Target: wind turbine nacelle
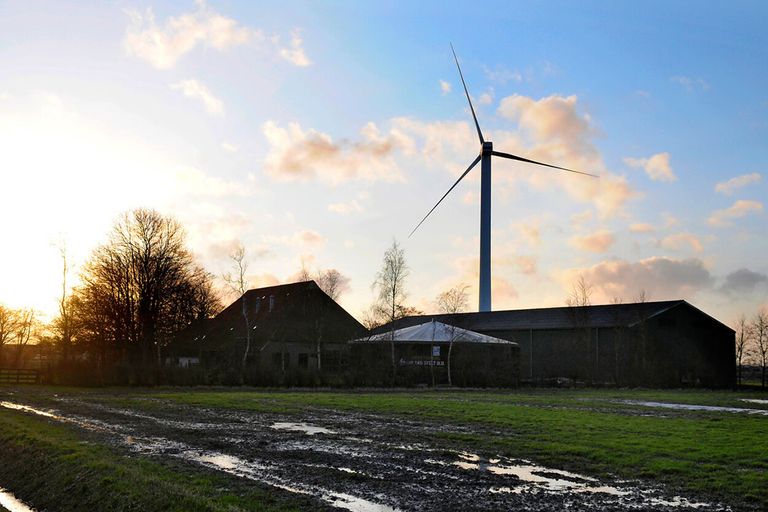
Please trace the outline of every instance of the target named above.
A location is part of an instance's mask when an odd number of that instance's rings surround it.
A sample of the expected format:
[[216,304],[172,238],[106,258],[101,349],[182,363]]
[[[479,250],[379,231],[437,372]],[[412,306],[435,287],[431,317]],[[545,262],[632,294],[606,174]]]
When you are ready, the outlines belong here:
[[490,141],[486,141],[482,143],[482,153],[484,154],[489,153],[493,151],[493,143]]

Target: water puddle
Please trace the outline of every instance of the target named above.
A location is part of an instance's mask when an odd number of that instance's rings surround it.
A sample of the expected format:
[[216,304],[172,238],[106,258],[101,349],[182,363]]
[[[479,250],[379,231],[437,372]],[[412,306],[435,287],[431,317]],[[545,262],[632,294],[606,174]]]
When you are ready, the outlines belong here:
[[35,512],[35,509],[28,506],[24,503],[18,499],[10,492],[0,487],[0,508],[4,508],[11,512]]
[[656,489],[642,489],[632,486],[613,486],[601,484],[597,479],[567,471],[544,467],[525,460],[506,459],[501,457],[488,459],[487,463],[478,455],[460,451],[457,460],[449,463],[433,459],[426,459],[425,462],[448,467],[452,466],[467,470],[487,471],[498,476],[510,476],[515,478],[514,485],[500,485],[492,486],[487,490],[492,494],[534,494],[541,492],[552,494],[588,494],[603,495],[605,499],[613,499],[613,504],[622,508],[657,508],[661,507],[698,509],[703,507],[712,508],[711,504],[691,501],[685,498],[677,496],[670,498],[659,496],[660,491]]
[[649,401],[629,400],[615,400],[612,402],[633,405],[638,405],[647,407],[660,408],[679,410],[695,411],[718,412],[741,413],[757,415],[768,416],[768,410],[732,407],[714,406],[690,404],[669,403]]
[[0,401],[0,406],[9,409],[32,413],[37,415],[59,420],[65,419],[56,415],[51,412],[45,411],[31,407],[25,405],[12,402],[4,401]]
[[763,405],[768,405],[768,399],[755,399],[741,398],[738,400],[745,402],[758,404]]
[[306,423],[284,422],[276,422],[271,425],[271,428],[278,430],[294,431],[303,432],[308,435],[325,434],[335,434],[336,432],[326,428],[312,425]]

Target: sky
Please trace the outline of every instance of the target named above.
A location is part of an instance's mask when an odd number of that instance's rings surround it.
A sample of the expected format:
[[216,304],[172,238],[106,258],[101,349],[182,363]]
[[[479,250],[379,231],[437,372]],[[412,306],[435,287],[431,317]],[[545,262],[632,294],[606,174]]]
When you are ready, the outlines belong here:
[[600,175],[595,179],[509,161],[494,160],[492,212],[493,309],[562,306],[579,276],[592,286],[592,303],[630,301],[644,293],[648,300],[684,299],[727,324],[768,304],[768,31],[766,2],[486,2],[481,10],[465,2],[299,2],[295,1],[59,2],[0,0],[0,303],[55,314],[61,279],[60,245],[65,244],[76,274],[122,212],[138,207],[153,208],[183,223],[190,248],[204,267],[217,276],[230,269],[229,255],[240,242],[246,249],[251,287],[291,281],[303,264],[309,271],[337,268],[349,281],[340,303],[359,319],[375,297],[372,285],[386,249],[397,239],[410,267],[408,304],[431,313],[438,293],[454,286],[468,285],[471,309],[476,311],[479,250],[479,167],[467,176],[411,238],[410,231],[479,153],[480,147],[449,44],[455,45],[484,135],[496,149]]

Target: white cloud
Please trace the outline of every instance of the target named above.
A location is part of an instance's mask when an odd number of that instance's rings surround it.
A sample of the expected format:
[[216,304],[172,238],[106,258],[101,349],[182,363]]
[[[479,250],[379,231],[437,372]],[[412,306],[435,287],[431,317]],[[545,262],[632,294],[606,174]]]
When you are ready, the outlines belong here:
[[703,251],[703,245],[699,237],[690,233],[677,233],[666,236],[659,241],[659,245],[664,248],[675,251],[680,251],[688,248],[698,253]]
[[226,151],[231,152],[237,152],[239,148],[235,145],[227,142],[222,142],[220,146]]
[[354,199],[348,202],[341,202],[329,204],[327,208],[330,211],[342,215],[346,215],[352,213],[358,213],[363,211],[363,206],[356,200]]
[[307,56],[303,47],[303,39],[301,36],[301,32],[298,28],[291,31],[291,37],[290,46],[279,50],[279,53],[281,57],[295,65],[301,67],[309,66],[311,62]]
[[727,195],[732,195],[734,191],[747,185],[759,182],[762,178],[761,174],[756,172],[749,174],[741,175],[730,179],[724,182],[717,183],[715,187],[715,191]]
[[630,232],[637,233],[650,233],[655,231],[654,226],[648,223],[632,223],[629,228]]
[[486,67],[484,70],[486,76],[489,80],[503,85],[511,81],[518,82],[522,82],[523,76],[521,72],[517,70],[511,70],[498,64],[495,68],[491,69]]
[[605,252],[615,243],[615,238],[613,234],[606,230],[601,230],[585,236],[575,236],[570,239],[571,245],[583,251],[598,253]]
[[746,200],[737,200],[732,206],[726,209],[717,210],[712,213],[708,219],[709,224],[716,227],[724,227],[729,226],[733,223],[730,220],[743,217],[751,212],[755,213],[763,211],[763,205],[760,201]]
[[478,99],[478,103],[482,105],[488,105],[492,104],[494,96],[494,91],[493,89],[489,89],[489,90],[481,94]]
[[654,257],[634,262],[623,260],[607,260],[587,268],[571,269],[561,274],[560,279],[564,287],[568,288],[581,276],[594,287],[595,292],[594,300],[606,303],[614,298],[625,298],[637,296],[640,291],[644,291],[655,300],[690,298],[700,291],[711,287],[713,282],[712,276],[701,260],[696,258],[680,260],[666,257]]
[[445,95],[451,92],[452,88],[452,87],[451,83],[443,80],[439,80],[439,83],[442,94]]
[[290,123],[285,129],[272,121],[268,121],[263,126],[262,130],[271,147],[266,159],[264,168],[266,173],[277,179],[289,181],[294,180],[307,180],[315,178],[334,184],[357,179],[372,181],[396,181],[402,179],[399,168],[394,159],[394,153],[399,150],[407,152],[412,145],[412,141],[400,131],[393,129],[383,136],[375,124],[371,123],[366,124],[361,131],[361,140],[357,142],[343,141],[334,141],[330,135],[311,129],[305,130],[297,123]]
[[688,91],[692,91],[697,89],[705,91],[710,89],[709,83],[700,78],[694,78],[686,76],[679,75],[669,78],[672,82],[676,83]]
[[144,13],[134,10],[126,11],[131,20],[122,44],[127,53],[147,61],[159,69],[167,69],[173,67],[179,58],[199,45],[209,46],[221,51],[243,44],[254,38],[264,39],[260,32],[242,26],[235,20],[216,13],[201,1],[196,11],[169,18],[162,27],[157,24],[152,9],[147,9]]
[[[518,132],[496,132],[495,148],[532,159],[600,175],[600,179],[589,178],[548,171],[530,173],[530,183],[542,185],[556,184],[563,187],[576,199],[593,203],[601,217],[607,217],[620,212],[628,200],[639,195],[627,182],[626,178],[606,172],[599,150],[590,142],[596,132],[589,114],[579,112],[577,97],[553,95],[536,100],[525,96],[513,95],[502,99],[497,111],[500,116],[517,123],[520,128]],[[531,166],[534,171],[542,168]]]
[[170,85],[171,90],[179,90],[187,97],[199,100],[203,103],[207,111],[211,114],[220,116],[224,114],[224,106],[222,101],[214,95],[206,86],[194,79],[188,79]]
[[650,158],[637,158],[627,157],[623,159],[624,163],[630,167],[643,169],[650,178],[655,181],[674,182],[677,178],[672,169],[670,163],[670,154],[667,152],[652,155]]

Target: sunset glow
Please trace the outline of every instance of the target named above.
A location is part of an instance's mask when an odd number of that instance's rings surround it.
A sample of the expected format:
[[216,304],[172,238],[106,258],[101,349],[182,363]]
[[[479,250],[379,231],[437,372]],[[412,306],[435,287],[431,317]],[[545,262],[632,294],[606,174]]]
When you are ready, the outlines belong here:
[[55,314],[61,271],[58,244],[65,243],[76,270],[105,239],[118,214],[137,207],[153,208],[182,222],[199,262],[217,276],[229,267],[228,253],[241,241],[250,257],[250,286],[291,281],[303,264],[311,269],[338,269],[350,282],[340,304],[358,317],[373,300],[372,284],[384,251],[395,237],[403,246],[411,272],[408,303],[429,312],[438,293],[460,282],[469,285],[472,308],[476,308],[479,222],[479,175],[469,175],[411,239],[407,234],[473,159],[479,148],[448,42],[454,43],[484,131],[498,149],[601,175],[596,181],[506,161],[493,162],[493,307],[497,310],[561,305],[579,275],[594,285],[593,303],[634,299],[644,290],[651,300],[686,299],[728,324],[768,302],[768,218],[764,206],[768,185],[768,84],[765,4],[608,3],[495,4],[496,19],[486,19],[485,10],[432,3],[407,4],[266,2],[199,2],[139,3],[122,0],[114,3],[2,2],[0,6],[0,212],[4,232],[0,260],[0,303]]

